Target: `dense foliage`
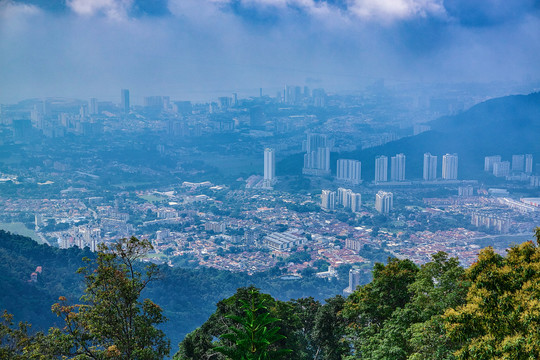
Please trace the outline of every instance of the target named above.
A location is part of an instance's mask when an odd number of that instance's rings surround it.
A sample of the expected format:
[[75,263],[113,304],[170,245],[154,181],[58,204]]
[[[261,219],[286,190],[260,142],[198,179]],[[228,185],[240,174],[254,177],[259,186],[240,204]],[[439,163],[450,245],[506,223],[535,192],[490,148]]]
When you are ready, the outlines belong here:
[[[349,267],[338,268],[342,279],[330,281],[312,276],[301,279],[287,280],[280,279],[281,273],[275,269],[250,275],[243,273],[235,273],[208,268],[191,268],[159,266],[159,281],[150,282],[143,292],[142,297],[151,299],[162,307],[164,315],[170,320],[159,327],[167,334],[172,344],[177,344],[189,333],[206,321],[215,310],[217,302],[234,294],[237,288],[253,285],[281,300],[313,296],[320,301],[339,292],[348,285],[346,275]],[[0,230],[0,305],[0,310],[5,309],[14,316],[14,321],[31,321],[32,331],[45,330],[52,326],[63,326],[62,320],[51,312],[51,305],[58,301],[59,296],[64,296],[72,303],[76,303],[84,293],[84,277],[77,273],[78,269],[87,265],[82,258],[95,259],[96,255],[87,249],[81,250],[76,247],[62,250],[45,245],[41,245],[26,237],[11,234]],[[31,275],[39,265],[42,269],[35,282],[30,282]],[[137,264],[138,271],[143,271],[143,265]]]
[[[441,252],[434,255],[431,262],[418,266],[408,260],[390,258],[386,264],[376,264],[373,270],[373,280],[368,284],[360,286],[348,297],[336,296],[328,298],[323,303],[312,297],[303,297],[287,301],[278,300],[253,286],[239,287],[233,295],[218,302],[214,312],[201,326],[185,336],[173,358],[179,360],[273,359],[316,360],[388,359],[405,360],[434,359],[444,360],[465,359],[540,359],[540,246],[540,227],[536,231],[537,243],[529,242],[510,248],[505,256],[496,253],[489,247],[481,251],[476,262],[469,269],[463,269],[457,260]],[[163,333],[155,327],[165,320],[161,308],[149,300],[139,300],[147,283],[145,279],[154,277],[155,266],[142,276],[136,268],[105,251],[89,260],[92,266],[84,270],[86,293],[82,298],[84,308],[75,308],[63,302],[52,308],[64,318],[67,328],[53,328],[48,335],[31,333],[26,323],[15,325],[12,316],[5,312],[0,325],[0,358],[25,358],[19,356],[28,351],[39,359],[55,359],[65,345],[72,350],[80,345],[73,338],[79,336],[92,343],[100,358],[162,359],[169,345]],[[131,339],[140,339],[132,350],[119,340],[131,321],[141,326],[141,331],[132,333]],[[123,259],[122,245],[112,250]],[[71,324],[84,331],[70,333]],[[138,243],[143,249],[150,244],[143,241]],[[193,302],[184,311],[196,309]],[[131,259],[139,258],[140,253],[136,251]],[[158,288],[143,293],[152,295]],[[110,279],[105,284],[99,279]],[[146,350],[138,353],[135,348]]]

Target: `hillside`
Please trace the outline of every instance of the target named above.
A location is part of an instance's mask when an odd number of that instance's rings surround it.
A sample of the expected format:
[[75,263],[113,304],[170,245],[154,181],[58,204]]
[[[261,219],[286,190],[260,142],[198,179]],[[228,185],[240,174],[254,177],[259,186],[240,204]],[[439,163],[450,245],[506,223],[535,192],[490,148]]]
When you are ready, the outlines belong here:
[[[347,285],[347,279],[344,274],[341,281],[329,281],[312,277],[299,280],[281,280],[278,273],[271,271],[256,274],[252,276],[242,273],[235,273],[206,268],[194,269],[172,268],[164,266],[160,268],[161,277],[142,294],[162,306],[169,320],[164,326],[165,333],[171,340],[172,344],[177,344],[186,334],[202,324],[213,312],[218,301],[231,295],[240,287],[254,285],[280,300],[310,296],[320,300],[341,292]],[[0,310],[4,309],[15,315],[15,320],[31,322],[35,330],[42,330],[58,324],[59,320],[51,311],[51,305],[57,301],[59,296],[66,296],[70,302],[77,304],[84,288],[83,277],[76,271],[84,265],[82,257],[92,258],[96,255],[88,251],[75,248],[63,250],[41,245],[26,237],[15,235],[0,230],[0,298]],[[29,282],[30,276],[40,265],[42,270],[35,282]],[[348,268],[342,271],[347,272]]]
[[[456,152],[459,156],[459,178],[465,179],[482,177],[484,156],[499,154],[509,161],[512,154],[532,153],[537,160],[540,153],[540,143],[537,138],[540,131],[540,92],[527,95],[518,95],[492,99],[476,105],[459,115],[442,117],[431,122],[432,130],[415,136],[408,137],[373,148],[337,154],[333,152],[331,166],[335,168],[335,163],[338,158],[348,158],[362,160],[362,178],[370,182],[374,177],[374,160],[377,155],[393,156],[397,153],[403,153],[407,156],[406,175],[408,179],[422,178],[423,154],[429,152],[439,157],[439,173],[442,154]],[[277,164],[278,174],[293,173],[293,168],[302,169],[301,156],[294,155]]]

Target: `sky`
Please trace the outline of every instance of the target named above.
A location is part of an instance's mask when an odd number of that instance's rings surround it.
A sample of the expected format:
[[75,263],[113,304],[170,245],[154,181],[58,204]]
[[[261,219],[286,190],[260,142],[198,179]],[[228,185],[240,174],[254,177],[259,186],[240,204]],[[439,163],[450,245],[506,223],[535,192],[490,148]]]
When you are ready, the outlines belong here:
[[260,87],[271,96],[286,85],[306,85],[312,88],[322,87],[333,91],[360,89],[380,79],[390,82],[416,82],[429,83],[448,82],[539,81],[540,74],[540,0],[65,0],[0,0],[0,103],[12,103],[23,99],[48,97],[95,98],[119,102],[120,88],[129,88],[135,103],[144,96],[167,95],[174,100],[214,98],[234,92],[256,95]]

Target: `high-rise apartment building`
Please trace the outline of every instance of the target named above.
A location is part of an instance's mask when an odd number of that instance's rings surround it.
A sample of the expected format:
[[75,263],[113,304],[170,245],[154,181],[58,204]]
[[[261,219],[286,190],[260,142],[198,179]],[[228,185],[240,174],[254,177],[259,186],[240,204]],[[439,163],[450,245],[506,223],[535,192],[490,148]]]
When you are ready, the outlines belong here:
[[96,98],[91,98],[89,101],[89,107],[88,105],[89,114],[91,115],[95,115],[99,113],[98,102]]
[[423,168],[423,179],[426,181],[431,181],[436,179],[437,175],[437,156],[434,156],[429,153],[425,153],[424,155]]
[[361,162],[357,160],[343,159],[339,159],[337,162],[337,172],[336,176],[337,180],[347,182],[356,185],[361,183]]
[[130,97],[129,90],[127,89],[122,89],[121,92],[121,108],[124,113],[129,113],[130,109]]
[[520,155],[513,155],[512,158],[512,171],[524,171],[525,165],[525,155]]
[[442,167],[442,178],[445,180],[456,180],[458,177],[458,155],[456,154],[445,154],[444,156],[443,154]]
[[322,190],[321,197],[321,208],[328,211],[333,210],[335,209],[336,195],[336,193],[330,190]]
[[492,172],[493,170],[493,164],[503,161],[500,155],[494,155],[492,156],[486,156],[485,159],[484,167],[484,171]]
[[401,153],[402,154],[396,154],[396,156],[391,157],[391,181],[404,181],[405,179],[405,165],[406,159],[405,155]]
[[267,147],[264,151],[264,170],[263,187],[267,188],[271,188],[275,181],[275,150]]
[[310,175],[326,175],[330,174],[330,148],[327,143],[327,139],[326,135],[316,134],[308,134],[306,145],[306,154],[304,154],[304,161],[303,174]]
[[525,171],[527,174],[531,174],[533,171],[533,155],[531,154],[526,154],[525,157]]
[[377,156],[375,160],[375,181],[376,183],[381,182],[386,182],[388,179],[387,175],[388,167],[388,158],[385,156]]
[[336,198],[336,202],[344,207],[344,208],[351,209],[351,211],[356,212],[360,211],[361,205],[362,204],[361,199],[361,194],[355,193],[350,189],[338,188]]
[[393,193],[389,192],[382,191],[378,191],[377,195],[376,193],[375,206],[376,210],[380,213],[388,213],[392,210],[393,206]]
[[509,161],[502,161],[493,164],[493,175],[497,177],[504,177],[509,176],[511,166]]

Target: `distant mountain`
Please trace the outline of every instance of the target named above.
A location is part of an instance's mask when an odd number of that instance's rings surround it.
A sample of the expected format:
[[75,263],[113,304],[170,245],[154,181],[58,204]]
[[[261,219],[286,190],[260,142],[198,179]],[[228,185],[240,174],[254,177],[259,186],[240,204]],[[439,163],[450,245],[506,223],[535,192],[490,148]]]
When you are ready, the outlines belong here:
[[[445,116],[431,122],[432,130],[415,136],[408,137],[373,148],[337,154],[332,154],[332,167],[335,167],[337,158],[348,158],[362,160],[362,179],[369,181],[373,180],[375,155],[393,156],[397,153],[403,153],[407,156],[406,169],[406,178],[411,179],[422,178],[423,154],[427,152],[438,156],[438,172],[440,177],[442,156],[447,153],[457,153],[459,157],[459,179],[477,178],[482,175],[485,155],[502,155],[503,160],[511,160],[512,154],[533,153],[535,163],[540,161],[540,92],[527,95],[518,95],[492,99],[476,105],[464,112],[454,116]],[[301,169],[300,156],[292,156],[281,163],[288,170],[292,169],[294,163]],[[279,175],[280,171],[278,162],[277,170]]]

